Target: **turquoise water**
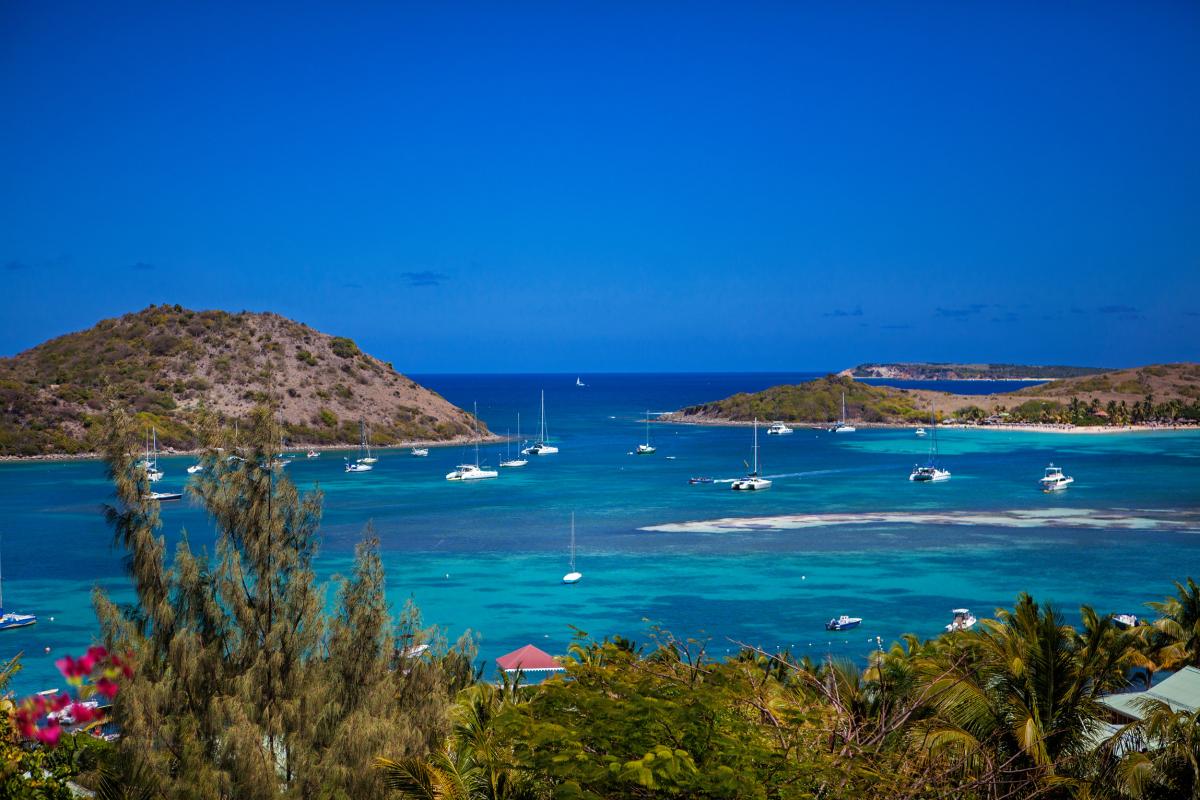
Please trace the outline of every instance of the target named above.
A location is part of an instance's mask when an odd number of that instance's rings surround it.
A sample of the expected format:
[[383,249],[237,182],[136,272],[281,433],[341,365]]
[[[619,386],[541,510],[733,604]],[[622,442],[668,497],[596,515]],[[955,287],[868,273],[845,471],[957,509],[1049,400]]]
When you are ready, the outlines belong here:
[[[462,407],[478,400],[480,414],[495,432],[514,427],[518,410],[527,434],[536,422],[538,390],[545,387],[551,435],[562,451],[480,484],[448,484],[443,475],[473,453],[463,448],[435,448],[425,460],[385,450],[374,472],[346,476],[337,453],[293,463],[287,470],[302,488],[318,486],[325,492],[324,542],[317,566],[324,579],[344,569],[368,519],[382,540],[390,597],[397,609],[409,596],[453,638],[468,628],[481,635],[480,656],[488,660],[531,641],[552,652],[563,651],[575,626],[595,635],[646,636],[650,622],[684,635],[709,635],[717,652],[741,642],[862,657],[878,635],[887,643],[906,630],[933,636],[959,604],[987,614],[1023,589],[1060,604],[1071,618],[1084,601],[1105,610],[1133,609],[1168,592],[1171,581],[1200,570],[1200,433],[1069,435],[953,430],[939,435],[943,462],[955,475],[948,484],[918,485],[905,480],[912,463],[924,460],[927,443],[906,430],[866,430],[839,436],[801,428],[788,437],[760,436],[764,474],[779,476],[768,493],[736,494],[725,485],[689,486],[688,476],[736,477],[751,454],[749,429],[656,425],[651,430],[656,456],[628,455],[644,436],[643,410],[662,411],[808,376],[786,375],[586,375],[587,388],[574,388],[574,376],[416,376]],[[89,594],[95,584],[126,600],[132,595],[98,508],[110,494],[97,462],[0,464],[5,605],[41,616],[38,626],[0,633],[0,658],[23,650],[25,666],[14,687],[26,692],[60,685],[52,659],[88,645],[96,629]],[[184,503],[163,507],[164,532],[173,542],[184,525],[196,546],[211,543],[212,528],[199,510]],[[1063,494],[1044,496],[1034,484],[1049,460],[1062,464],[1077,483]],[[564,587],[570,512],[575,511],[582,583]],[[866,618],[861,628],[844,634],[826,634],[823,621],[842,612]],[[164,488],[181,487],[190,458],[163,458]],[[793,519],[741,528],[677,524],[779,516]],[[484,447],[483,460],[495,464],[503,447]]]

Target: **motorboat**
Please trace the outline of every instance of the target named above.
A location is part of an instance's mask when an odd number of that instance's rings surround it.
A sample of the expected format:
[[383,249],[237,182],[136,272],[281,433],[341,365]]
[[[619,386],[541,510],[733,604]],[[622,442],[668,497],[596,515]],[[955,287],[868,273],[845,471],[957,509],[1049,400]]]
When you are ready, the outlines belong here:
[[793,429],[781,421],[776,421],[768,428],[767,433],[769,435],[784,435],[794,433]]
[[176,501],[182,498],[182,492],[151,492],[148,496],[149,499],[155,500],[161,502]]
[[759,476],[759,463],[758,454],[759,448],[757,434],[758,426],[756,418],[753,425],[753,467],[744,478],[732,481],[731,488],[736,491],[753,491],[770,489],[773,481]]
[[915,435],[918,437],[922,437],[926,436],[926,432],[924,428],[919,428],[915,430]]
[[931,434],[928,459],[926,465],[915,465],[909,475],[909,480],[915,482],[942,482],[951,479],[951,472],[937,465],[938,454],[937,443],[937,429],[933,419],[933,412],[931,408]]
[[646,442],[638,445],[635,451],[637,455],[643,455],[654,454],[657,449],[650,444],[649,429],[650,413],[647,409],[645,418],[646,430]]
[[204,466],[201,464],[195,464],[187,467],[187,474],[196,474],[201,472],[204,470]]
[[306,454],[306,458],[313,459],[311,458],[316,458],[320,457],[321,453],[311,448]]
[[476,423],[475,428],[475,462],[471,464],[462,464],[446,475],[446,480],[460,482],[497,478],[499,473],[495,470],[481,468],[479,461],[479,442],[477,422],[477,405],[476,403],[473,419]]
[[[528,460],[520,457],[520,452],[517,458],[511,458],[511,438],[506,444],[506,459],[500,462],[499,466],[503,468],[519,468],[528,465]],[[520,442],[520,415],[518,412],[517,417],[517,441]]]
[[830,620],[825,625],[826,631],[845,631],[859,626],[863,620],[857,617],[851,617],[846,615],[842,615],[838,617]]
[[570,542],[570,554],[569,571],[562,579],[562,583],[567,584],[577,583],[583,576],[576,568],[576,560],[575,517],[574,512],[572,512]]
[[1065,489],[1074,481],[1073,477],[1068,476],[1063,473],[1062,468],[1050,464],[1045,469],[1044,475],[1039,481],[1042,490],[1047,493]]
[[531,446],[521,450],[521,454],[530,455],[542,456],[559,453],[559,449],[555,446],[547,444],[547,432],[544,395],[544,389],[541,393],[541,403],[539,435],[537,441]]
[[1130,613],[1115,613],[1110,616],[1115,625],[1123,629],[1130,629],[1136,627],[1142,623],[1137,615]]
[[416,457],[427,457],[429,454],[429,449],[424,447],[413,447],[410,452],[411,456]]
[[704,484],[710,484],[714,483],[714,479],[712,477],[702,476],[698,476],[689,478],[689,484],[693,485]]
[[33,614],[26,614],[4,611],[3,605],[2,586],[2,576],[0,576],[0,630],[23,627],[35,624],[37,621],[37,616]]
[[946,632],[964,631],[969,630],[976,624],[977,620],[975,616],[966,608],[957,608],[952,610],[952,620],[944,628]]
[[840,421],[828,430],[831,432],[838,433],[848,433],[855,432],[856,428],[848,423],[846,415],[846,410],[845,391],[842,394],[842,415]]

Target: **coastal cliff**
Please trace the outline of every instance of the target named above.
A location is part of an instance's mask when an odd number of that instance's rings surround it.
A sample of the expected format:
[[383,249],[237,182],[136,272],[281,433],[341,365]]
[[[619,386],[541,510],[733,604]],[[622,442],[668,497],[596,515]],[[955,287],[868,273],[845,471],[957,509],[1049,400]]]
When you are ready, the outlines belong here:
[[93,449],[88,434],[110,400],[133,410],[146,425],[156,428],[161,446],[184,449],[196,446],[199,411],[202,406],[229,424],[264,402],[277,409],[291,446],[358,444],[360,419],[369,427],[371,443],[381,446],[411,441],[450,441],[471,435],[473,416],[396,371],[391,365],[362,352],[351,339],[329,335],[273,313],[194,311],[175,305],[151,306],[141,311],[102,321],[92,328],[58,337],[10,358],[0,359],[0,457],[80,453]]

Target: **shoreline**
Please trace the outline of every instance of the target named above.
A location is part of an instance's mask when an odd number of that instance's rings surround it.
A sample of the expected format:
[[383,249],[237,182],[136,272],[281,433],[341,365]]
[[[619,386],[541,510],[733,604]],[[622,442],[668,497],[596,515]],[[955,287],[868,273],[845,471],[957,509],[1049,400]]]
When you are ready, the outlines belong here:
[[[25,456],[17,455],[0,455],[0,463],[83,461],[101,460],[103,455],[94,451],[85,453],[56,453]],[[377,446],[373,445],[372,450],[383,451],[409,449],[415,447],[451,447],[474,443],[473,437],[457,437],[449,440],[417,440]],[[302,454],[308,450],[322,452],[357,449],[358,443],[324,444],[317,445],[303,444],[287,448],[283,452]],[[170,449],[158,451],[159,457],[196,456],[203,453],[202,447],[183,450]],[[492,435],[480,439],[480,444],[501,443],[506,442],[506,437]]]
[[[941,430],[981,430],[1017,432],[1051,433],[1077,435],[1200,431],[1200,425],[1152,425],[1100,426],[1077,426],[1066,424],[1005,423],[988,425],[942,424],[935,426]],[[658,423],[718,427],[748,427],[753,425],[753,421],[727,420],[706,418],[691,420],[677,419],[664,416],[652,421]],[[851,424],[860,429],[914,429],[931,427],[917,423],[867,422],[849,420]],[[836,421],[824,422],[785,422],[795,429],[827,431]],[[759,420],[759,425],[768,426],[776,420]]]

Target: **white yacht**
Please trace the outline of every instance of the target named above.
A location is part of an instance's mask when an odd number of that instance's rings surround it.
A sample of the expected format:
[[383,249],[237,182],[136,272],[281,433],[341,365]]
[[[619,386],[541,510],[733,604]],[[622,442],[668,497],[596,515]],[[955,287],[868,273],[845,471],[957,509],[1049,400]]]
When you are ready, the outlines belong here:
[[148,496],[149,499],[156,500],[160,502],[175,501],[182,499],[182,492],[151,492]]
[[544,390],[542,390],[541,395],[540,426],[538,439],[532,446],[522,449],[521,453],[527,455],[534,455],[541,456],[558,453],[559,449],[555,446],[546,443],[547,435],[546,419],[544,397]]
[[204,466],[198,463],[187,467],[187,474],[196,474],[204,470]]
[[361,463],[357,461],[351,462],[347,460],[345,465],[344,472],[351,473],[357,473],[371,471],[373,466],[365,463]]
[[1062,468],[1051,464],[1046,467],[1044,476],[1039,481],[1042,490],[1047,493],[1065,489],[1074,481],[1073,477],[1068,476],[1063,473]]
[[650,444],[649,429],[650,413],[647,409],[645,418],[646,430],[646,442],[638,445],[636,449],[636,455],[643,455],[654,454],[657,449]]
[[427,457],[429,454],[429,449],[425,447],[413,447],[410,452],[413,457]]
[[572,584],[577,582],[583,577],[581,573],[577,571],[576,567],[575,516],[574,512],[572,512],[571,523],[569,572],[563,576],[562,581],[565,584]]
[[33,614],[26,614],[11,612],[6,612],[3,607],[2,586],[2,577],[0,577],[0,630],[23,627],[37,623],[37,616]]
[[360,419],[360,457],[356,459],[357,463],[370,465],[377,463],[378,459],[371,454],[368,433],[364,421]]
[[767,433],[769,435],[784,435],[793,433],[793,429],[781,421],[776,421],[768,428]]
[[756,418],[753,427],[753,469],[743,478],[735,480],[731,483],[731,489],[738,491],[752,491],[769,489],[773,482],[758,475],[759,468],[758,451],[759,447],[757,438],[758,424]]
[[856,428],[848,423],[846,416],[846,412],[845,391],[842,394],[842,411],[841,420],[834,426],[829,429],[830,432],[839,433],[846,433],[855,432]]
[[957,608],[952,610],[952,621],[945,626],[944,631],[949,632],[964,631],[969,630],[976,624],[977,620],[975,616],[966,608]]
[[[507,450],[511,445],[511,440],[506,445],[506,459],[500,462],[499,466],[503,468],[519,468],[528,465],[528,460],[520,457],[519,452],[517,458],[512,458],[511,453]],[[517,417],[517,442],[521,442],[520,435],[520,416],[518,412]]]
[[914,465],[908,480],[916,482],[942,482],[950,479],[952,475],[949,471],[938,466],[937,461],[938,452],[937,445],[937,429],[933,417],[933,411],[931,408],[931,432],[929,454],[926,465]]
[[[479,442],[478,429],[476,424],[475,429],[475,464],[462,464],[446,475],[446,480],[460,482],[497,478],[499,473],[495,470],[481,468],[479,461]],[[473,420],[477,423],[477,404],[475,405]]]

